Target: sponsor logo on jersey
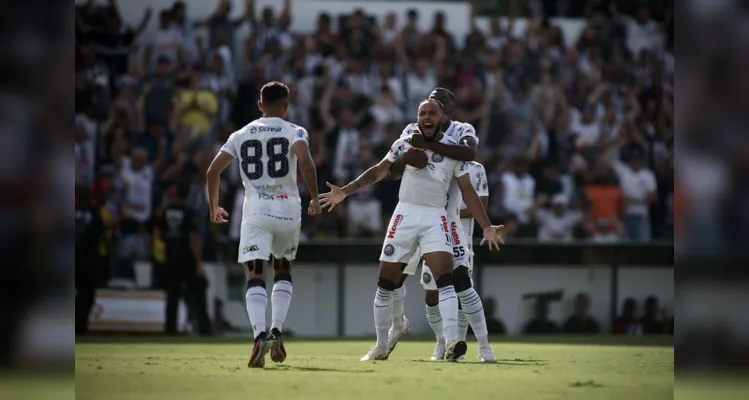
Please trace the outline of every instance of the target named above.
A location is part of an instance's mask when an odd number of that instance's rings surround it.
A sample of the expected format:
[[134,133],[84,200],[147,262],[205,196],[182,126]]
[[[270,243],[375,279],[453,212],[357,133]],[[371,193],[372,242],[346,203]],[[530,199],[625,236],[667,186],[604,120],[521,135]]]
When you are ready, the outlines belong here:
[[446,233],[450,232],[449,231],[448,226],[448,222],[446,217],[445,216],[441,216],[442,226],[443,231]]
[[388,233],[387,238],[391,239],[394,238],[398,225],[402,222],[403,216],[402,214],[397,214],[394,219],[391,227]]
[[477,191],[481,188],[482,184],[483,174],[482,172],[478,172],[476,176],[477,183],[476,184],[475,190]]
[[296,246],[294,246],[287,249],[285,249],[283,253],[286,255],[288,255],[292,254],[297,250]]
[[266,132],[281,132],[282,128],[283,127],[279,127],[257,126],[251,126],[249,129],[249,133],[252,134]]
[[267,192],[277,192],[282,190],[284,185],[280,184],[270,185],[254,185],[253,183],[253,187],[256,191]]
[[251,252],[259,251],[259,247],[256,245],[251,245],[243,248],[243,254],[245,254]]
[[422,276],[422,278],[423,282],[427,284],[431,282],[432,278],[430,274],[426,272],[424,272]]
[[458,226],[456,222],[452,222],[451,225],[451,234],[453,242],[453,245],[457,246],[461,245],[460,236],[458,232]]
[[444,159],[445,158],[441,155],[436,153],[433,153],[431,157],[431,160],[436,163],[442,162]]
[[383,252],[386,256],[391,256],[394,254],[395,250],[394,246],[392,244],[388,244],[384,247]]

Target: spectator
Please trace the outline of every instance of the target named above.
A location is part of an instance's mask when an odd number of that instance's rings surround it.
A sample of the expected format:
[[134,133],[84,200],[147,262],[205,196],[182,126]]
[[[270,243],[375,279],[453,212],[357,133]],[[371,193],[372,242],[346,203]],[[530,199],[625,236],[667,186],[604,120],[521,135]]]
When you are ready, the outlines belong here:
[[[383,224],[382,213],[382,206],[379,200],[374,196],[374,187],[369,187],[359,191],[351,197],[351,201],[348,205],[347,213],[348,223],[348,233],[349,237],[371,237],[381,233]],[[348,174],[348,181],[353,180],[377,162],[373,154],[372,146],[368,140],[363,139],[359,141],[359,158],[347,168]]]
[[551,200],[552,210],[541,209],[540,207],[548,198],[542,194],[532,208],[530,213],[538,223],[538,233],[537,237],[540,242],[569,242],[573,240],[573,229],[582,222],[582,214],[578,211],[568,210],[567,207],[568,200],[565,194],[557,194]]
[[77,112],[83,111],[83,105],[94,107],[89,116],[99,118],[107,112],[111,98],[111,89],[113,85],[113,77],[109,66],[103,61],[97,57],[92,44],[87,44],[80,47],[81,64],[76,67],[76,104],[80,104],[77,108]]
[[532,319],[524,326],[523,331],[524,334],[554,334],[560,332],[559,326],[554,322],[548,319],[549,309],[549,303],[546,299],[537,299],[534,307],[535,315],[533,319]]
[[502,320],[496,317],[498,307],[494,298],[488,297],[484,302],[484,312],[486,317],[487,327],[489,334],[502,335],[506,334],[506,329],[504,324]]
[[413,71],[408,73],[406,80],[406,115],[411,118],[417,115],[418,104],[422,100],[427,97],[436,86],[436,80],[433,71],[429,71],[429,62],[424,58],[419,58],[415,63]]
[[642,327],[637,318],[637,306],[636,301],[632,298],[626,298],[623,304],[622,313],[614,322],[614,326],[613,333],[620,335],[640,335],[642,332]]
[[513,168],[511,172],[506,172],[501,175],[501,179],[503,190],[503,205],[520,226],[521,231],[519,234],[523,236],[529,236],[532,229],[530,216],[528,212],[533,205],[533,195],[535,191],[535,180],[532,176],[528,174],[528,161],[523,157],[518,157],[513,162]]
[[198,61],[201,49],[198,48],[196,38],[194,34],[195,21],[187,16],[186,4],[182,1],[176,1],[171,10],[171,21],[172,27],[178,31],[182,40],[181,46],[182,52],[182,58],[187,64],[191,65]]
[[590,300],[588,296],[584,293],[580,293],[575,297],[574,304],[574,313],[565,322],[563,327],[564,333],[576,333],[595,334],[600,333],[599,323],[588,314],[589,310]]
[[360,133],[356,127],[357,119],[353,112],[350,108],[343,108],[339,118],[340,124],[335,130],[334,135],[336,138],[336,142],[333,173],[337,181],[341,186],[347,182],[348,175],[346,171],[347,166],[357,163],[357,149],[359,149]]
[[191,130],[193,134],[203,136],[210,132],[213,126],[215,119],[219,111],[219,100],[215,93],[210,90],[201,87],[201,74],[194,72],[190,75],[188,88],[177,93],[175,116],[181,125]]
[[665,312],[660,309],[657,297],[653,296],[649,296],[645,302],[644,311],[645,309],[644,315],[640,321],[642,328],[642,332],[645,334],[658,334],[669,333],[665,325],[667,322],[664,317]]
[[183,57],[183,47],[184,39],[180,30],[172,24],[173,20],[173,13],[169,10],[163,10],[160,15],[159,26],[152,44],[147,48],[145,57],[146,63],[145,69],[148,71],[155,69],[157,65],[157,60],[168,60],[170,65],[174,68],[182,65]]
[[213,57],[210,70],[203,76],[202,87],[216,94],[219,101],[219,112],[217,122],[221,123],[225,123],[229,121],[232,100],[236,98],[237,90],[232,74],[227,71],[224,57]]
[[629,155],[629,160],[625,163],[617,161],[613,163],[614,169],[618,176],[625,198],[624,225],[629,239],[636,241],[648,241],[651,237],[651,227],[649,211],[650,204],[657,199],[656,193],[657,187],[656,180],[653,172],[644,166],[643,154],[638,150]]

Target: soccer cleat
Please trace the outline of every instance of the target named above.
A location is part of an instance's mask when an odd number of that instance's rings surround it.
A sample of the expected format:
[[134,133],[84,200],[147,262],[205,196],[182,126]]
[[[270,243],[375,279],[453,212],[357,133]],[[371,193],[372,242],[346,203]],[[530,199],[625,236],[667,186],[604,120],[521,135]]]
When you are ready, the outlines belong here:
[[383,360],[387,360],[388,352],[386,348],[382,348],[375,345],[371,347],[367,354],[360,359],[360,361],[370,361]]
[[445,342],[441,341],[438,341],[433,354],[431,358],[432,361],[444,360],[446,351],[446,347]]
[[269,337],[270,347],[270,354],[271,360],[277,363],[281,363],[285,361],[287,355],[284,344],[283,335],[281,331],[277,328],[273,328]]
[[450,362],[457,362],[460,357],[465,355],[467,349],[467,345],[465,341],[454,341],[447,345],[447,347],[445,355],[445,359]]
[[266,333],[262,331],[255,340],[255,342],[252,353],[249,359],[248,364],[248,368],[264,368],[265,364],[265,356],[271,348],[271,344],[267,337]]
[[496,363],[497,361],[494,353],[492,348],[490,346],[486,347],[480,347],[478,351],[478,357],[479,361],[486,363]]
[[396,346],[400,338],[410,333],[410,323],[408,319],[403,315],[403,324],[401,329],[397,333],[391,325],[390,331],[388,333],[388,350],[385,359],[388,359],[390,354],[392,353]]

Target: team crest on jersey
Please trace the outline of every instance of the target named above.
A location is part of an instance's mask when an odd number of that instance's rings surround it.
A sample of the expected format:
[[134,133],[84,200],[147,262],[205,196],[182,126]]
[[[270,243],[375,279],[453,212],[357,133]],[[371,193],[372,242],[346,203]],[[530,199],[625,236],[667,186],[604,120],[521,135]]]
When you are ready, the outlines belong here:
[[392,256],[394,253],[395,249],[393,245],[391,244],[387,244],[384,249],[383,252],[386,256]]
[[430,274],[425,272],[422,277],[423,282],[427,284],[431,282],[431,278],[432,279]]
[[302,139],[304,139],[304,130],[300,129],[298,130],[297,131],[297,138]]
[[432,162],[438,163],[443,161],[444,159],[445,158],[441,155],[436,153],[433,153],[431,157]]

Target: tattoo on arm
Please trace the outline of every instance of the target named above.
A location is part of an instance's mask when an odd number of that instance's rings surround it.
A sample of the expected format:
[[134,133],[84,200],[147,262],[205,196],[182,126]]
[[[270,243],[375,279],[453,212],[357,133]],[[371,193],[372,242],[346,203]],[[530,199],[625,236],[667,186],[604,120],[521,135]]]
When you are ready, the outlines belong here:
[[380,162],[380,163],[370,168],[359,176],[359,177],[342,188],[347,195],[350,195],[356,192],[362,188],[376,183],[385,178],[388,174],[392,164],[388,162]]
[[317,175],[315,165],[310,156],[309,162],[305,162],[300,165],[301,174],[304,181],[308,189],[311,198],[317,198],[318,194]]

